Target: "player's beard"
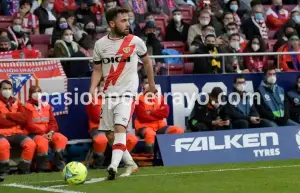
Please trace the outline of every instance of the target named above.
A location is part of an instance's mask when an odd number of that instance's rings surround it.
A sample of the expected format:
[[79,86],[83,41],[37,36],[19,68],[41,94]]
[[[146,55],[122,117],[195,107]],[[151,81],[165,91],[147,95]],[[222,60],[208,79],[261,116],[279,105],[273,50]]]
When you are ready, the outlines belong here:
[[126,29],[122,32],[116,25],[114,32],[116,36],[121,37],[127,36],[129,33],[129,28],[128,30]]

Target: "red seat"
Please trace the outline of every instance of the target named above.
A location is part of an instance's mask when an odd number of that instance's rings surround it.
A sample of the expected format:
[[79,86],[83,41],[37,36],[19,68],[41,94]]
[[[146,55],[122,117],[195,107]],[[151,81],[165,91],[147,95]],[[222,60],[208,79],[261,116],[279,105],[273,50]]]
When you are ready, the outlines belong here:
[[270,39],[274,39],[274,37],[277,31],[275,30],[270,30],[268,33],[268,38]]
[[41,53],[41,58],[47,58],[49,55],[49,50],[48,45],[44,44],[36,44],[32,47],[35,49],[40,51]]
[[3,22],[10,22],[10,24],[12,24],[13,18],[12,16],[0,16],[0,20],[1,24]]
[[285,9],[289,12],[290,12],[297,6],[295,5],[283,5],[284,10]]
[[0,29],[6,29],[13,24],[10,22],[0,22]]
[[167,48],[174,49],[178,51],[183,54],[185,53],[184,48],[185,48],[185,44],[183,42],[179,41],[170,41],[166,42],[161,42],[162,46],[166,49]]
[[167,23],[168,19],[165,15],[154,15],[155,23],[158,28],[159,28],[163,38],[164,38],[164,37],[166,33],[166,29],[168,22]]
[[172,69],[171,67],[169,70],[169,75],[175,75],[180,74],[184,74],[184,68],[182,67],[180,68]]
[[30,35],[30,39],[32,44],[34,45],[39,44],[51,45],[51,35],[43,34],[35,35],[31,34],[33,35]]
[[181,11],[182,16],[193,17],[193,7],[191,6],[180,6],[179,8]]
[[187,74],[192,74],[194,66],[194,63],[192,62],[186,62],[188,63],[184,63],[184,73]]
[[192,17],[188,16],[183,16],[182,19],[183,21],[189,24],[191,24],[192,20]]

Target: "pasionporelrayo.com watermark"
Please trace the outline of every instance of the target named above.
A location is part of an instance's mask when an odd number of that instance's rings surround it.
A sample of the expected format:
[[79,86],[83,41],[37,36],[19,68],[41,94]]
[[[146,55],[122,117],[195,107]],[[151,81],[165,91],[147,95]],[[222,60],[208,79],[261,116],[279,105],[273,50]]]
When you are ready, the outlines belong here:
[[[121,103],[128,103],[132,104],[132,100],[128,99],[133,98],[136,105],[140,103],[140,100],[137,100],[142,93],[138,93],[135,95],[128,93],[124,93],[121,97],[119,93],[105,93],[96,91],[92,94],[88,92],[78,93],[78,88],[74,88],[74,92],[60,93],[53,93],[50,95],[45,92],[41,93],[41,98],[46,102],[53,105],[62,105],[62,104],[67,106],[72,105],[88,105],[90,104],[99,105],[107,103],[112,106]],[[170,97],[173,105],[189,104],[197,102],[201,105],[205,105],[209,103],[209,93],[204,92],[198,93],[191,93],[193,94],[182,92],[167,92],[162,94],[144,93],[144,98],[143,102],[147,105],[153,105],[156,103],[160,104],[163,103],[167,104]],[[255,103],[260,104],[261,96],[260,98],[260,93],[256,92],[255,93],[247,92],[243,93],[242,95],[236,92],[232,92],[227,95],[224,93],[219,94],[218,98],[213,100],[211,104],[218,103],[223,106],[228,103],[234,105],[241,103],[245,105],[250,103],[251,106],[253,104],[256,99]],[[100,98],[101,100],[97,100]]]

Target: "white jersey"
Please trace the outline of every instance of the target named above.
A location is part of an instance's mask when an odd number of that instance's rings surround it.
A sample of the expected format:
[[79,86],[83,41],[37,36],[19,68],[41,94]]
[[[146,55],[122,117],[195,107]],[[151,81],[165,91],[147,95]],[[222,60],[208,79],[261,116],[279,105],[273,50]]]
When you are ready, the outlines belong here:
[[95,44],[93,56],[94,64],[102,64],[102,71],[105,83],[103,90],[106,96],[115,96],[130,95],[135,96],[137,92],[138,88],[139,80],[137,71],[138,61],[140,57],[144,57],[147,53],[147,48],[143,40],[136,36],[130,34],[125,37],[121,39],[113,40],[107,35],[98,40]]

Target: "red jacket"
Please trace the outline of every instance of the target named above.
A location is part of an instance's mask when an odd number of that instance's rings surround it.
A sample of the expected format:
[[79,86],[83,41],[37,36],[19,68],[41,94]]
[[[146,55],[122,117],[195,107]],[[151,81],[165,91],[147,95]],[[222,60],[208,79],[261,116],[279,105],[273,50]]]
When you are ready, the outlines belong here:
[[54,4],[54,8],[57,13],[60,13],[64,11],[75,11],[78,7],[75,1],[76,0],[55,0]]
[[266,13],[267,17],[266,19],[266,23],[267,27],[271,30],[276,30],[280,28],[284,23],[286,23],[290,16],[289,17],[289,12],[287,10],[283,9],[280,10],[279,13],[276,13],[274,8],[272,7],[270,7]]
[[268,56],[263,56],[261,59],[261,56],[244,56],[244,66],[251,72],[261,72],[263,71],[263,67],[267,65],[268,65]]

